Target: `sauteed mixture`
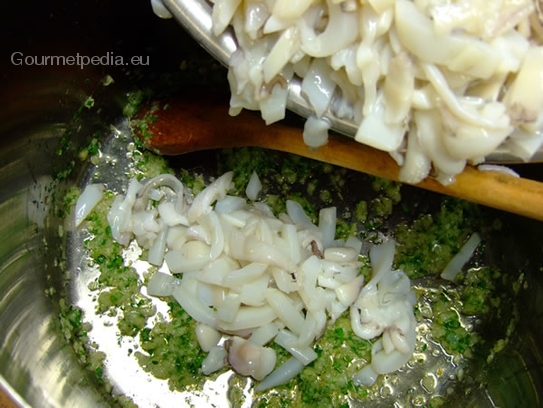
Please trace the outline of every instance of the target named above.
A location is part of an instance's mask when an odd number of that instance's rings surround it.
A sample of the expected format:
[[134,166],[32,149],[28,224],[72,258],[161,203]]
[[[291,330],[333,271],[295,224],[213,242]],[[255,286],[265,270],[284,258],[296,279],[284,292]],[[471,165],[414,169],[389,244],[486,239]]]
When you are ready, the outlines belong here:
[[[61,323],[66,337],[115,403],[126,404],[172,406],[182,400],[191,405],[229,400],[236,406],[264,406],[307,405],[347,406],[370,401],[375,405],[438,406],[444,404],[451,393],[468,394],[477,390],[479,376],[483,376],[495,353],[506,345],[518,312],[510,301],[522,285],[522,274],[506,273],[484,262],[485,236],[499,231],[501,222],[489,218],[475,205],[445,197],[438,206],[426,205],[427,193],[403,194],[400,185],[302,158],[254,149],[243,149],[217,152],[215,160],[200,162],[200,155],[168,160],[141,149],[131,140],[128,122],[117,124],[108,140],[94,140],[80,157],[88,162],[86,186],[69,192],[65,200],[67,241],[81,250],[67,254],[69,269],[74,269],[71,285],[72,291],[62,303]],[[228,346],[217,341],[202,350],[202,324],[196,321],[190,305],[182,307],[170,293],[191,274],[183,274],[157,285],[162,288],[173,285],[170,292],[149,296],[159,271],[170,275],[161,260],[153,261],[153,245],[129,236],[120,244],[115,239],[115,225],[111,220],[111,211],[126,195],[131,178],[142,183],[159,175],[170,174],[183,184],[188,203],[221,175],[231,171],[232,181],[227,195],[242,198],[244,203],[258,202],[270,211],[269,217],[289,212],[286,208],[297,202],[311,223],[319,228],[319,209],[336,207],[334,240],[354,240],[360,244],[357,270],[358,282],[369,286],[374,272],[370,255],[373,247],[392,238],[396,243],[392,270],[402,270],[409,277],[414,306],[405,310],[413,314],[415,342],[406,363],[370,380],[356,373],[369,366],[384,341],[380,335],[362,338],[353,331],[353,314],[344,306],[335,317],[327,310],[328,323],[305,352],[313,357],[289,382],[267,389],[259,389],[257,381],[223,354],[234,338],[239,342],[250,337],[251,331],[230,333]],[[467,264],[445,279],[439,276],[462,247],[476,232],[483,239],[473,254],[469,254]],[[275,361],[265,374],[252,376],[261,380],[273,369],[290,360],[293,349],[277,338],[265,346],[275,354]],[[157,187],[146,192],[151,196],[147,209],[159,209],[161,200],[171,194],[171,188]],[[246,199],[246,188],[257,173],[262,186],[253,199]],[[219,351],[216,368],[210,370],[209,349]],[[212,312],[222,313],[215,305]]]

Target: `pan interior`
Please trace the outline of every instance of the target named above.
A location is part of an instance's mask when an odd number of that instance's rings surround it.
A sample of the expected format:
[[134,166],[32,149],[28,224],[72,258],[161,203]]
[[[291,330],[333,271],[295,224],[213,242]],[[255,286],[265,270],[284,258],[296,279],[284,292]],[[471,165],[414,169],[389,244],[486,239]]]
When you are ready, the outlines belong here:
[[[431,335],[435,316],[424,314],[437,308],[436,293],[452,297],[458,296],[458,285],[445,281],[434,275],[413,278],[412,283],[418,294],[418,344],[415,358],[398,372],[383,376],[363,399],[350,401],[352,406],[361,406],[371,401],[372,406],[407,406],[448,405],[453,399],[455,404],[462,401],[469,406],[506,406],[517,398],[532,403],[538,400],[537,384],[541,361],[536,348],[534,328],[527,325],[530,318],[522,313],[529,301],[532,308],[541,307],[534,303],[534,293],[541,288],[524,270],[526,261],[507,239],[503,224],[520,221],[497,212],[477,208],[485,221],[478,224],[484,240],[484,247],[469,264],[469,268],[480,269],[489,265],[500,270],[494,278],[501,294],[497,302],[510,307],[493,307],[490,313],[461,316],[461,324],[483,341],[468,358],[451,352]],[[68,225],[66,236],[67,267],[69,274],[67,300],[70,310],[82,310],[84,323],[92,327],[84,344],[88,352],[87,362],[99,355],[97,366],[86,364],[100,371],[100,380],[111,386],[112,395],[124,395],[140,406],[178,406],[181,400],[189,406],[231,403],[236,406],[251,406],[266,399],[252,392],[252,382],[239,377],[229,370],[214,376],[194,389],[185,390],[174,386],[166,380],[159,380],[144,370],[134,355],[141,350],[140,339],[141,331],[134,336],[121,335],[118,323],[124,311],[99,310],[99,296],[112,288],[99,285],[100,269],[86,242],[93,236],[87,229],[71,229]],[[128,120],[124,118],[115,123],[109,136],[99,142],[99,150],[82,166],[80,189],[91,183],[104,183],[111,192],[123,193],[131,176],[146,173],[147,177],[168,168],[180,177],[190,175],[209,182],[228,166],[228,161],[242,156],[240,151],[214,151],[192,154],[166,160],[139,149],[133,141]],[[456,201],[412,188],[401,187],[401,199],[390,215],[372,216],[364,222],[357,222],[357,233],[364,238],[365,251],[377,240],[398,234],[398,224],[413,230],[426,216],[436,220],[444,207]],[[375,187],[379,181],[364,175],[330,167],[325,171],[337,174],[342,183],[339,189],[330,188],[330,196],[314,195],[309,198],[317,208],[335,204],[346,219],[354,221],[353,209],[363,200],[376,208],[376,203],[387,198],[386,188]],[[137,245],[131,245],[123,251],[124,263],[134,269],[143,283],[154,270],[143,258]],[[286,191],[284,185],[269,183],[268,195],[307,194],[307,184],[290,185]],[[264,151],[291,167],[291,171],[301,173],[308,165],[307,160]],[[169,309],[167,301],[149,298],[158,313],[168,317]],[[324,171],[315,176],[315,183],[329,183]],[[158,322],[155,315],[146,320],[146,327],[151,328]],[[505,259],[503,246],[512,256]],[[263,152],[254,150],[246,154],[258,155]],[[239,386],[241,391],[233,392]]]

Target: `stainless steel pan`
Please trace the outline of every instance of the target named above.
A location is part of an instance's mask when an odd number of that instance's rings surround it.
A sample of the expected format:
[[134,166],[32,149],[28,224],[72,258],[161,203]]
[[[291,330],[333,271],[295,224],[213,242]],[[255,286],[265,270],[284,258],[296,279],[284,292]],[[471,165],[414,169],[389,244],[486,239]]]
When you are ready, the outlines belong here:
[[[197,70],[177,72],[180,61],[194,61],[199,49],[171,23],[154,24],[150,7],[125,2],[102,6],[77,4],[68,6],[58,3],[43,5],[31,22],[36,26],[22,26],[23,11],[14,6],[10,13],[2,14],[14,18],[8,26],[17,40],[13,46],[26,52],[45,52],[46,47],[56,53],[97,53],[111,51],[133,55],[149,53],[161,62],[145,70],[105,67],[15,67],[4,57],[2,75],[4,80],[0,128],[0,342],[0,382],[10,399],[23,406],[48,407],[88,407],[108,406],[110,402],[103,390],[81,363],[59,329],[58,317],[61,299],[76,303],[81,301],[77,277],[80,272],[76,260],[82,257],[81,247],[68,243],[54,204],[67,188],[74,185],[83,186],[89,178],[89,167],[76,156],[80,147],[86,146],[94,136],[106,142],[113,134],[107,131],[109,124],[122,124],[122,108],[127,90],[151,84],[160,89],[157,73],[175,73],[180,79],[179,84],[203,78],[216,69],[213,65],[203,73]],[[492,400],[506,407],[541,405],[543,385],[543,327],[540,323],[543,315],[543,276],[540,271],[543,260],[543,224],[501,213],[491,213],[505,225],[501,233],[492,236],[487,246],[487,262],[496,262],[508,273],[526,273],[526,287],[518,301],[520,321],[510,346],[500,356],[492,375],[485,378],[486,385],[481,392],[453,400],[453,404],[493,406]],[[165,58],[157,39],[179,34],[179,54]],[[438,202],[441,197],[410,190],[407,194],[416,202]],[[52,178],[70,166],[73,160],[73,171],[53,184]],[[90,94],[96,105],[91,109],[79,109]],[[113,76],[115,83],[106,87],[100,82],[107,73]],[[135,13],[132,19],[124,18],[128,6]],[[167,401],[167,396],[156,394],[155,402]],[[155,46],[154,52],[142,46]]]

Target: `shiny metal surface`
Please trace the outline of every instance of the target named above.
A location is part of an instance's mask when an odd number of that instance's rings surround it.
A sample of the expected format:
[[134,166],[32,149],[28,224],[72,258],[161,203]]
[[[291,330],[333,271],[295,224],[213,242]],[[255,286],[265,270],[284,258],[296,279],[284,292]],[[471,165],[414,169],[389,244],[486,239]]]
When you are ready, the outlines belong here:
[[[94,388],[80,385],[89,379],[88,373],[83,369],[58,329],[58,295],[63,291],[64,271],[59,261],[63,257],[61,239],[58,233],[60,222],[50,215],[55,195],[62,193],[69,183],[53,183],[52,175],[56,166],[66,164],[56,154],[60,140],[65,134],[72,115],[82,101],[72,78],[59,74],[45,75],[38,82],[32,81],[8,88],[8,94],[16,103],[4,108],[1,114],[0,171],[0,310],[0,353],[1,381],[8,389],[17,403],[26,406],[56,407],[61,406],[104,406],[104,400]],[[66,89],[72,90],[71,96],[66,96]],[[24,90],[33,90],[30,95]],[[81,141],[86,137],[82,132]]]
[[[106,88],[99,82],[108,69],[85,69],[60,67],[16,69],[8,67],[1,72],[4,83],[0,114],[0,383],[17,405],[33,407],[98,407],[111,405],[103,391],[80,362],[58,328],[59,299],[69,298],[78,271],[76,262],[64,263],[68,246],[62,222],[55,214],[57,199],[72,185],[84,185],[89,174],[77,156],[78,150],[107,125],[121,121],[123,96],[134,84],[118,72],[116,86]],[[488,244],[488,260],[499,263],[510,273],[525,273],[526,287],[519,301],[520,324],[511,344],[500,356],[491,377],[484,378],[487,387],[460,400],[455,399],[452,405],[500,407],[537,406],[542,405],[543,372],[543,327],[540,323],[543,315],[543,246],[543,224],[522,218],[499,214],[506,228]],[[54,183],[54,175],[74,160],[74,169],[68,178]],[[131,24],[147,24],[152,12],[142,6],[142,18],[116,30],[127,32]],[[91,94],[97,102],[97,109],[80,109],[81,104]],[[91,9],[94,21],[102,21],[104,10]],[[122,46],[138,48],[138,38],[130,37]],[[72,41],[73,37],[64,32],[60,41]],[[82,46],[66,52],[85,52]],[[69,135],[69,148],[61,140]],[[62,146],[69,154],[57,154]],[[124,11],[127,5],[119,1],[119,8]],[[86,31],[84,37],[98,32]],[[109,137],[111,133],[102,133],[100,137]],[[68,9],[67,13],[75,13],[77,9]],[[52,11],[47,8],[47,20]],[[93,23],[98,31],[101,24]],[[80,112],[76,122],[73,115]],[[65,25],[73,31],[75,26]]]
[[[212,29],[211,11],[212,7],[208,0],[162,0],[163,4],[168,8],[175,18],[193,37],[199,43],[212,55],[224,65],[228,67],[231,54],[237,49],[235,35],[230,27],[218,37],[214,35]],[[287,108],[301,116],[306,118],[312,114],[312,109],[307,99],[301,93],[301,78],[295,75],[289,83],[289,94],[287,104]],[[323,115],[331,124],[334,131],[349,137],[354,137],[358,127],[354,122],[338,117],[331,108],[334,102],[329,106]],[[485,159],[490,163],[519,163],[519,159],[503,146],[499,146],[493,153]],[[543,145],[532,157],[531,162],[543,162]]]

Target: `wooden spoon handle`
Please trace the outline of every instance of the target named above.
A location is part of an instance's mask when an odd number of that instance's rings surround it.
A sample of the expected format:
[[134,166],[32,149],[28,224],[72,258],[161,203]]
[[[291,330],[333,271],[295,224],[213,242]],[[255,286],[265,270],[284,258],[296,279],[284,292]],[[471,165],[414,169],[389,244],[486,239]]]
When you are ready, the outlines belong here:
[[[369,174],[398,181],[399,167],[388,154],[361,144],[347,137],[330,133],[328,144],[317,149],[311,149],[303,143],[301,127],[281,122],[266,126],[258,114],[246,111],[235,117],[228,115],[228,101],[215,95],[196,96],[189,95],[155,103],[152,108],[144,109],[137,116],[146,129],[142,132],[137,125],[134,130],[148,148],[163,155],[177,155],[206,149],[240,147],[258,147],[287,152]],[[422,188],[535,219],[543,220],[543,183],[527,179],[515,177],[495,172],[482,172],[468,165],[463,173],[459,174],[453,184],[445,186],[430,177],[415,185]]]

